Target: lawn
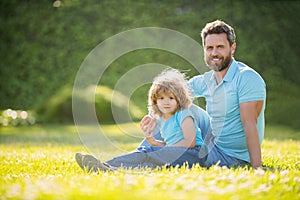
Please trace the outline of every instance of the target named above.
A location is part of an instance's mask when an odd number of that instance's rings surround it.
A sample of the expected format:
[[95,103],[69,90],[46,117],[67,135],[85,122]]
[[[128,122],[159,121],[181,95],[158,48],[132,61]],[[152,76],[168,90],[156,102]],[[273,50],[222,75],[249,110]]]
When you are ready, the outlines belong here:
[[[101,173],[85,173],[77,166],[74,157],[75,152],[93,153],[104,160],[133,149],[138,145],[141,139],[135,136],[129,136],[125,134],[115,125],[106,125],[101,127],[110,143],[101,145],[96,148],[87,145],[83,145],[75,127],[71,125],[35,125],[22,127],[0,127],[0,171],[1,175],[0,192],[0,199],[136,199],[270,199],[300,199],[300,131],[278,126],[267,126],[265,139],[262,147],[264,164],[269,169],[263,170],[256,170],[244,168],[227,169],[216,166],[206,169],[196,166],[191,169],[181,168],[154,170],[133,170]],[[97,132],[96,128],[86,126],[85,130],[90,133]]]

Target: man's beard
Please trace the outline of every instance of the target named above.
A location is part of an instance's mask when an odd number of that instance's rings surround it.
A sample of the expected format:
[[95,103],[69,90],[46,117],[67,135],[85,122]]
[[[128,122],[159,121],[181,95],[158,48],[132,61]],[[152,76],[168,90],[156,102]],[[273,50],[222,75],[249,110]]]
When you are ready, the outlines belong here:
[[229,67],[229,66],[231,62],[232,57],[230,53],[229,55],[225,57],[225,60],[224,57],[220,59],[222,59],[221,65],[217,65],[211,61],[215,58],[219,58],[220,57],[216,56],[206,59],[206,63],[212,70],[220,72],[221,71]]

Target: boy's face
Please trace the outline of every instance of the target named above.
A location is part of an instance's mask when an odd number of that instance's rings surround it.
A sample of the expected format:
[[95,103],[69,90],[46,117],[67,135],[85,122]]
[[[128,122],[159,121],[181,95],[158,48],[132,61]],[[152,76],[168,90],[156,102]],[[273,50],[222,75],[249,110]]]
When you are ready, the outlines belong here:
[[159,95],[157,99],[157,105],[159,109],[163,114],[163,117],[166,119],[168,119],[177,111],[178,105],[177,101],[174,94],[170,93],[163,93]]

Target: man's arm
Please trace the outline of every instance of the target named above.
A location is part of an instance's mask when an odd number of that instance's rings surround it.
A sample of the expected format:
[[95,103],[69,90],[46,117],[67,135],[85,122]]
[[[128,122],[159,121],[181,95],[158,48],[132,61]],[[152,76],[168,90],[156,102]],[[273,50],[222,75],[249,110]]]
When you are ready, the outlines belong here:
[[261,149],[259,138],[258,131],[256,127],[257,123],[257,119],[262,109],[263,105],[263,101],[251,101],[253,102],[248,102],[240,103],[240,115],[246,137],[246,141],[249,153],[250,159],[250,163],[252,167],[257,168],[262,166]]

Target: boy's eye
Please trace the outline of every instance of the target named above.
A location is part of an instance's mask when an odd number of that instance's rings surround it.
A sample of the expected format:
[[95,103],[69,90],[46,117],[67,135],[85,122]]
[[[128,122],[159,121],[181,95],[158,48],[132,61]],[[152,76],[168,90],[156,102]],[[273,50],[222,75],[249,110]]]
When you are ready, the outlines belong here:
[[170,99],[174,99],[174,97],[170,97]]

